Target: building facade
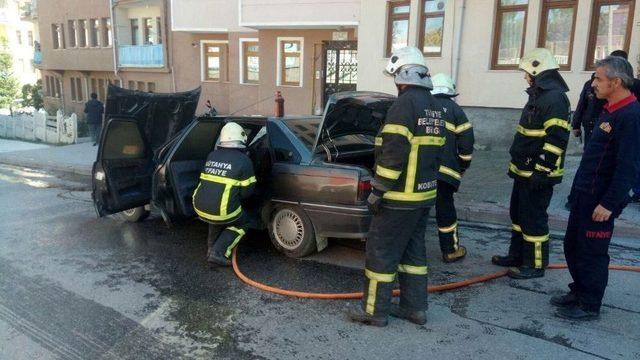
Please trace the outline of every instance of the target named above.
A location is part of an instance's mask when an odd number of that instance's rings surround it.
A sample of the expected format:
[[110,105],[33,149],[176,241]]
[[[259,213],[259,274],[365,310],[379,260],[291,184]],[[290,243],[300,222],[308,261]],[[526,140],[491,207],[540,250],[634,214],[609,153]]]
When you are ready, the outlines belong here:
[[11,51],[13,62],[13,73],[21,85],[36,83],[39,77],[37,70],[34,66],[34,49],[39,39],[37,24],[35,20],[37,16],[32,5],[32,1],[20,0],[0,0],[0,46],[7,46]]
[[45,107],[50,112],[61,108],[67,113],[75,112],[80,118],[84,117],[84,104],[89,98],[91,93],[96,93],[101,101],[105,101],[108,83],[136,90],[158,92],[170,92],[175,90],[172,80],[169,46],[171,35],[166,23],[168,6],[165,0],[133,1],[86,0],[81,2],[64,0],[60,1],[39,1],[38,6],[42,59],[38,66],[42,72]]

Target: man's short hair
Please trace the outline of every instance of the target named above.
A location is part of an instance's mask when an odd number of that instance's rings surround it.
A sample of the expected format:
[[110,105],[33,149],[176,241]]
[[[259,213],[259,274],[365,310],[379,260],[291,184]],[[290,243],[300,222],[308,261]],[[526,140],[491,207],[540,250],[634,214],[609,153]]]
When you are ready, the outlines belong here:
[[626,51],[622,50],[613,50],[615,51],[611,52],[610,56],[615,56],[625,58],[623,59],[628,60],[628,54]]
[[631,89],[634,81],[633,69],[630,63],[625,59],[621,57],[615,56],[609,56],[604,59],[596,61],[596,67],[603,67],[607,70],[605,73],[608,79],[620,78],[625,89]]
[[97,99],[98,95],[94,92],[90,94],[90,97],[93,99]]

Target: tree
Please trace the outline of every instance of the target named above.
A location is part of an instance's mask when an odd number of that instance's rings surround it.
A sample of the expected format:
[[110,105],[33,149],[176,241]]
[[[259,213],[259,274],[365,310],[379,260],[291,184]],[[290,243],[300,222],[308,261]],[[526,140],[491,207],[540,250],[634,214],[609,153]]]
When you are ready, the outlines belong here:
[[12,70],[12,59],[11,54],[4,50],[0,54],[0,107],[5,108],[10,108],[17,96],[19,85],[18,80],[14,76]]
[[26,107],[30,106],[36,108],[34,109],[39,110],[43,108],[42,87],[42,81],[38,80],[35,85],[27,84],[22,87],[22,97],[23,101],[22,106]]

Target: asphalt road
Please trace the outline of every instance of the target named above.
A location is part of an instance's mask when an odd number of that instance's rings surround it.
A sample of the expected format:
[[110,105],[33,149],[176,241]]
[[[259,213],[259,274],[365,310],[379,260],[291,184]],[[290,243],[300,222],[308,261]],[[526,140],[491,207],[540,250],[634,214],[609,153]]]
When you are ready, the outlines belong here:
[[[555,318],[548,299],[551,294],[564,290],[569,278],[567,271],[548,271],[546,278],[519,282],[504,278],[452,292],[431,295],[427,326],[417,326],[393,318],[385,329],[363,327],[346,321],[345,312],[359,305],[357,301],[300,300],[264,293],[240,283],[230,269],[208,270],[204,263],[206,227],[196,220],[169,230],[157,215],[140,224],[125,223],[115,215],[97,220],[90,201],[86,179],[0,165],[0,346],[0,359],[257,359],[392,359],[640,359],[640,274],[615,272],[611,275],[601,319],[584,325]],[[240,245],[239,258],[243,272],[254,278],[276,286],[309,291],[357,291],[362,287],[362,244],[354,241],[333,241],[327,250],[304,260],[288,259],[273,251],[265,234],[255,233]],[[471,224],[461,228],[461,239],[471,252],[461,264],[445,265],[440,260],[433,227],[427,237],[431,283],[440,283],[499,270],[487,262],[492,254],[505,252],[510,232],[506,229]],[[640,240],[617,238],[611,249],[612,263],[640,265]],[[560,238],[552,239],[552,262],[562,262]]]

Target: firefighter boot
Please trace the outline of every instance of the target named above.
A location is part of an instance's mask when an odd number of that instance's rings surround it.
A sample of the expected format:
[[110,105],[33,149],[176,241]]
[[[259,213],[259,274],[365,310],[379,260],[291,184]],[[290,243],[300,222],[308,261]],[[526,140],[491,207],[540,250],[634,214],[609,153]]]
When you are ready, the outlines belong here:
[[510,278],[515,279],[530,279],[542,277],[544,276],[545,270],[543,269],[538,269],[526,266],[521,266],[519,267],[512,267],[508,270],[507,274]]
[[409,321],[418,325],[424,325],[427,321],[426,312],[421,310],[419,311],[413,311],[403,308],[398,305],[392,305],[390,315],[394,317],[403,319]]
[[352,311],[348,313],[348,316],[351,321],[371,326],[382,327],[387,326],[388,322],[387,316],[377,315],[371,315],[367,313],[361,309],[357,309],[359,310]]
[[512,255],[501,256],[499,255],[494,255],[491,260],[494,265],[502,266],[505,267],[509,267],[518,266],[521,264],[521,260]]
[[578,298],[575,293],[571,292],[562,295],[558,295],[551,297],[550,302],[553,305],[559,307],[568,307],[578,305],[579,301],[578,302]]
[[461,260],[466,256],[467,252],[465,247],[463,246],[459,246],[454,252],[446,254],[443,254],[443,261],[446,263],[450,263],[455,262]]

